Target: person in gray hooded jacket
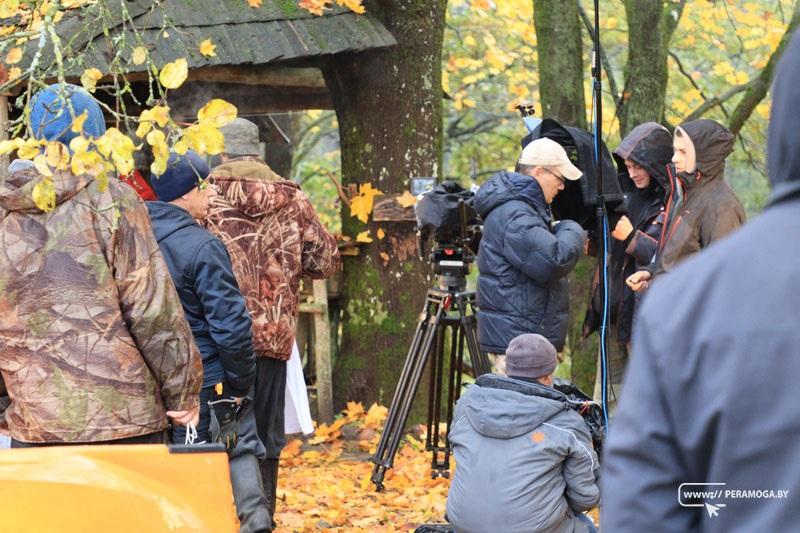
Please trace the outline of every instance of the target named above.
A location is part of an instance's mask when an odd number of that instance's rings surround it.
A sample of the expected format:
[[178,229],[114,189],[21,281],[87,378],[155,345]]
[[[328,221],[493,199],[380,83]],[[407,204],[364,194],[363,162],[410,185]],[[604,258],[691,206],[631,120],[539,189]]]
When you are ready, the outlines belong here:
[[[800,105],[800,34],[795,33],[779,64],[772,90],[773,97],[766,156],[773,193],[763,213],[732,235],[686,261],[662,280],[657,279],[644,301],[634,333],[634,352],[626,380],[626,389],[605,447],[602,522],[605,531],[624,532],[658,531],[751,532],[797,531],[800,520],[800,447],[796,437],[800,432],[800,409],[797,402],[797,377],[800,373],[800,307],[797,302],[800,266],[800,131],[797,127],[797,110]],[[687,498],[692,491],[708,491],[705,501]]]
[[456,460],[456,468],[447,499],[447,518],[457,532],[471,533],[490,532],[547,532],[551,533],[596,531],[592,521],[582,513],[599,503],[599,490],[596,482],[599,465],[588,428],[579,414],[568,407],[565,396],[551,387],[557,360],[555,347],[539,334],[522,334],[511,341],[506,352],[506,370],[509,377],[492,374],[481,375],[458,401],[450,436]]

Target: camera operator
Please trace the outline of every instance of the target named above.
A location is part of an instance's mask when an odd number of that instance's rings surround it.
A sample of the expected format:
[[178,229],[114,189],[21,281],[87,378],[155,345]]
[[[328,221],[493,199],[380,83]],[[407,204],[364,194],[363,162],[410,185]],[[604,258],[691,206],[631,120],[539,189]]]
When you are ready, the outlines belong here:
[[473,205],[484,220],[483,237],[480,244],[477,261],[479,276],[477,287],[478,319],[478,337],[482,349],[497,356],[496,365],[502,371],[502,357],[511,339],[524,333],[534,332],[543,335],[560,351],[564,345],[568,325],[569,291],[566,277],[575,266],[583,251],[586,237],[583,229],[574,221],[553,221],[550,206],[555,197],[564,187],[565,180],[579,180],[582,174],[570,161],[563,147],[551,139],[541,138],[531,142],[522,151],[515,172],[498,172],[480,187]]
[[552,387],[557,358],[555,347],[540,334],[522,334],[511,341],[506,352],[507,377],[494,374],[482,374],[457,402],[450,438],[457,464],[447,501],[447,518],[457,532],[522,531],[577,532],[597,530],[592,522],[581,513],[599,504],[599,490],[597,484],[598,458],[593,448],[589,429],[579,414],[567,406],[567,398]]

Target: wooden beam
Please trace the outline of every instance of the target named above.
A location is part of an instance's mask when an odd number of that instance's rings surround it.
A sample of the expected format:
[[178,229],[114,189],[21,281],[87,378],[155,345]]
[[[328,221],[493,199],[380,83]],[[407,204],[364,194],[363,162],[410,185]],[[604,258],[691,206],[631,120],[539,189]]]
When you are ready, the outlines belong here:
[[[190,69],[187,81],[193,81],[213,83],[232,83],[245,85],[283,87],[302,87],[320,89],[325,89],[326,85],[320,69],[261,65],[224,65]],[[129,81],[145,81],[149,79],[147,71],[141,72],[131,72],[126,76]],[[111,77],[107,76],[102,80],[111,81]]]
[[330,424],[333,420],[333,403],[330,324],[328,315],[327,300],[327,288],[325,280],[313,280],[313,287],[314,305],[321,310],[314,312],[313,318],[315,341],[315,361],[317,381],[317,392],[318,422]]
[[309,109],[332,109],[332,104],[327,88],[291,87],[282,87],[250,85],[231,83],[205,82],[188,82],[178,89],[170,91],[168,99],[173,118],[189,122],[194,121],[200,106],[214,98],[221,98],[236,106],[240,115],[255,115],[285,111],[299,111]]

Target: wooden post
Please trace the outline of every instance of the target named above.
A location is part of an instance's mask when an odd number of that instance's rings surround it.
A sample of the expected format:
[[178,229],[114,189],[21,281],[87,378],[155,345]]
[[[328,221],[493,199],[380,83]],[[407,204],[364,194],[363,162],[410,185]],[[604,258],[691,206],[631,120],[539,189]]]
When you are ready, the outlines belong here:
[[314,346],[317,383],[317,400],[318,422],[323,423],[331,423],[333,419],[332,368],[331,361],[331,338],[327,299],[327,286],[325,280],[313,280],[313,293],[314,303],[300,303],[299,312],[313,313],[314,335],[315,339]]

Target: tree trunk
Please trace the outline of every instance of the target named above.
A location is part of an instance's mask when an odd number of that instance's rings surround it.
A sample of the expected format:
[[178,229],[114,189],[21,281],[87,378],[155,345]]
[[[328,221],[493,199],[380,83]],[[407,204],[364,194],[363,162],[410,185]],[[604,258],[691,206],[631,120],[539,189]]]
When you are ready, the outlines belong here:
[[667,61],[670,41],[681,15],[685,1],[677,2],[658,0],[625,0],[625,8],[628,24],[628,58],[625,69],[625,88],[623,92],[623,103],[620,114],[621,136],[623,137],[636,126],[647,121],[663,122],[668,74],[668,66]]
[[587,128],[583,82],[584,78],[583,64],[582,35],[578,0],[534,0],[534,23],[537,39],[537,51],[539,66],[539,86],[542,114],[543,118],[552,118],[566,125]]
[[[441,60],[446,1],[441,0],[385,0],[365,3],[367,10],[381,20],[398,41],[397,46],[334,59],[322,67],[338,117],[342,155],[342,178],[344,187],[368,182],[385,193],[398,193],[407,189],[409,178],[417,176],[438,176],[441,168],[442,150],[442,109]],[[338,406],[349,400],[389,404],[413,334],[429,283],[429,266],[416,258],[415,224],[406,222],[364,224],[350,215],[349,207],[342,206],[342,232],[352,237],[368,229],[374,242],[361,246],[359,256],[345,258],[341,294],[343,314],[341,350],[334,367],[334,395]],[[386,234],[382,240],[378,236],[379,228]]]
[[[587,129],[587,123],[585,111],[582,35],[578,0],[534,0],[534,23],[536,31],[541,103],[544,117],[557,119],[561,123]],[[582,340],[581,331],[590,293],[594,259],[583,259],[569,276],[570,290],[570,323],[564,354],[570,358],[571,379],[586,392],[592,394],[597,343],[594,336]]]

